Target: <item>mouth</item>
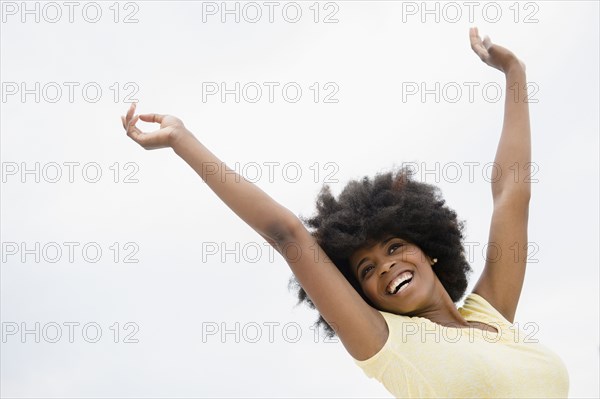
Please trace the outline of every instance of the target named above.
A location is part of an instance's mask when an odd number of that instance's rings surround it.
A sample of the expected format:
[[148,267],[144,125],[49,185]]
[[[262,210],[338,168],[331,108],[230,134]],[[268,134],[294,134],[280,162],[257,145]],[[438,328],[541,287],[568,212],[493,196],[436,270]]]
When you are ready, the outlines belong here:
[[402,271],[394,278],[390,282],[387,286],[385,291],[386,295],[402,295],[411,285],[414,279],[414,273],[411,271]]

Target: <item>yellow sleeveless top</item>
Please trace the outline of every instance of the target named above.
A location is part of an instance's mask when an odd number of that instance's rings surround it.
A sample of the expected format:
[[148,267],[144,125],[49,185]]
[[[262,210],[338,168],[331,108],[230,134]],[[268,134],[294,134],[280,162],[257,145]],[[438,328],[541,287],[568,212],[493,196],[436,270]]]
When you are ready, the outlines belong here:
[[366,375],[379,381],[396,397],[413,398],[568,398],[569,376],[565,365],[559,357],[547,347],[537,342],[535,332],[539,329],[533,322],[522,326],[517,323],[512,324],[506,319],[480,295],[471,292],[466,298],[464,304],[458,311],[468,321],[478,321],[495,327],[499,333],[473,328],[455,328],[442,326],[422,317],[409,317],[381,311],[389,327],[389,336],[381,350],[369,359],[361,361],[354,359],[355,363],[362,368]]

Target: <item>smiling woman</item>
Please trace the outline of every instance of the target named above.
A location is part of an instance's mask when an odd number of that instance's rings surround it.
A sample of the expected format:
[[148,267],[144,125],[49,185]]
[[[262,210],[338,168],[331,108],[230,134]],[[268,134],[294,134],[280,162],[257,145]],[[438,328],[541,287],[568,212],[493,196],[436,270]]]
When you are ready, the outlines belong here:
[[[294,274],[290,282],[298,289],[298,299],[319,311],[319,322],[330,335],[337,335],[354,361],[369,376],[378,379],[396,397],[568,397],[569,378],[565,365],[552,351],[527,337],[513,322],[524,279],[527,253],[522,250],[518,256],[495,257],[495,248],[507,250],[515,245],[526,248],[530,187],[529,180],[514,180],[512,173],[502,173],[492,183],[493,210],[484,272],[460,309],[455,305],[464,295],[468,285],[467,276],[472,270],[464,255],[462,223],[447,205],[436,187],[414,181],[408,170],[400,169],[349,183],[336,200],[324,186],[317,200],[317,215],[302,220],[270,197],[259,188],[230,169],[196,139],[178,118],[169,115],[151,114],[134,115],[134,104],[122,121],[128,136],[148,150],[170,146],[243,221],[247,223],[283,256]],[[504,122],[494,164],[501,171],[509,171],[514,164],[527,165],[531,160],[529,116],[526,90],[521,90],[516,97],[506,96]],[[507,94],[514,85],[526,88],[525,65],[510,51],[486,39],[482,41],[476,28],[470,28],[471,47],[484,63],[505,74]],[[160,128],[153,133],[143,133],[135,125],[138,118],[143,121],[160,123]]]
[[[366,302],[380,313],[387,328],[387,338],[376,346],[371,353],[353,354],[355,362],[369,377],[376,378],[396,397],[566,397],[568,390],[568,373],[560,358],[510,321],[476,291],[466,296],[464,305],[457,309],[455,305],[463,296],[467,287],[467,275],[473,271],[464,257],[462,224],[453,210],[446,206],[438,189],[428,184],[413,181],[409,169],[400,169],[349,183],[336,200],[326,186],[318,196],[316,216],[304,220],[322,249]],[[290,282],[298,291],[298,301],[316,307],[296,278],[292,277]],[[317,322],[331,336],[340,332],[320,316]]]
[[[456,213],[446,206],[438,189],[434,186],[412,180],[410,169],[403,169],[378,175],[372,180],[366,177],[360,181],[350,181],[337,200],[331,195],[328,185],[324,187],[317,200],[317,216],[303,220],[308,227],[315,229],[313,233],[322,249],[367,303],[377,309],[409,315],[420,315],[431,310],[427,306],[428,298],[443,298],[446,308],[456,313],[453,303],[459,301],[464,294],[468,284],[467,274],[473,271],[465,257],[462,241],[462,223],[458,221]],[[387,294],[388,285],[405,271],[412,272],[414,283],[410,293],[391,296]],[[298,289],[299,300],[313,304],[293,275],[290,284]],[[317,324],[324,326],[329,336],[335,333],[321,316]],[[434,274],[431,267],[437,261]],[[456,322],[462,322],[457,317],[451,318]],[[433,314],[434,318],[447,315]]]

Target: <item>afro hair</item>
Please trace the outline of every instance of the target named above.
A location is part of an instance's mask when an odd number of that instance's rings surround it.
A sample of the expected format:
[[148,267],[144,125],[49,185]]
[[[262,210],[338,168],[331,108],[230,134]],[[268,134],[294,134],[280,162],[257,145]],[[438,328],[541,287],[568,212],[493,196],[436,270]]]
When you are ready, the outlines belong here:
[[[385,237],[391,235],[399,237],[418,246],[427,256],[438,259],[434,272],[454,303],[463,297],[468,285],[467,275],[473,271],[466,259],[463,241],[464,222],[457,220],[457,214],[446,205],[438,187],[425,183],[414,181],[410,169],[403,167],[376,174],[374,178],[364,177],[360,181],[352,180],[347,184],[336,201],[328,185],[323,186],[316,200],[317,214],[308,218],[300,216],[300,220],[304,223],[323,250],[354,288],[369,305],[377,308],[365,295],[359,283],[350,268],[349,258],[356,250],[371,245]],[[317,309],[293,274],[287,288],[297,290],[298,305],[303,302],[313,309]],[[334,330],[320,314],[315,324],[317,328],[324,327],[326,336],[330,338],[336,335]]]

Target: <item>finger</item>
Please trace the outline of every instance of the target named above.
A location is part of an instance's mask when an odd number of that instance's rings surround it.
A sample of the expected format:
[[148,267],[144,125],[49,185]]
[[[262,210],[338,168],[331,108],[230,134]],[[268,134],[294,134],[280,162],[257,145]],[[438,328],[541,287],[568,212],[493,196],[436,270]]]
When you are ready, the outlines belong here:
[[472,35],[471,38],[471,47],[474,52],[483,60],[487,59],[489,57],[489,53],[479,37],[480,36],[476,36]]
[[147,133],[142,132],[137,128],[131,131],[129,135],[131,138],[143,147],[147,149],[151,149],[154,147],[158,148],[164,140],[162,137],[169,132],[166,128],[160,129],[153,132]]
[[135,125],[138,119],[138,117],[137,115],[131,119],[127,125],[127,134],[132,137],[133,133],[138,134],[141,132]]
[[489,53],[482,43],[478,43],[473,45],[472,44],[472,48],[475,53],[483,60],[487,59],[489,57]]
[[476,52],[479,56],[481,59],[485,61],[488,57],[489,59],[489,53],[487,49],[482,45],[484,44],[478,44],[476,47]]
[[489,49],[492,45],[491,39],[486,35],[482,43],[486,50],[490,50]]
[[488,54],[486,49],[483,44],[480,37],[479,37],[477,28],[471,28],[470,31],[470,41],[472,50],[482,59],[486,58],[489,54]]
[[130,107],[126,115],[126,124],[128,125],[132,118],[134,114],[136,106],[136,103],[131,103]]
[[128,126],[128,128],[133,128],[131,127],[135,128],[135,124],[138,120],[139,119],[139,115],[135,115],[129,123]]
[[129,125],[128,128],[128,132],[131,133],[138,138],[143,137],[150,138],[156,136],[161,133],[165,132],[167,128],[161,128],[155,131],[147,133],[142,132],[139,128],[135,126],[136,122],[140,119],[141,119],[141,115],[136,115],[132,120]]
[[140,129],[135,126],[135,124],[139,118],[139,115],[135,115],[132,119],[127,126],[127,136],[131,137],[135,141],[141,144],[142,137],[146,135],[140,130]]
[[121,116],[122,124],[123,124],[123,128],[127,131],[128,126],[128,122],[125,117],[126,116]]
[[146,122],[157,123],[162,123],[163,117],[164,119],[164,115],[158,114],[142,114],[138,116],[142,121]]
[[476,45],[481,42],[481,38],[479,37],[478,30],[476,27],[474,27],[470,29],[469,34],[470,41],[472,48]]

